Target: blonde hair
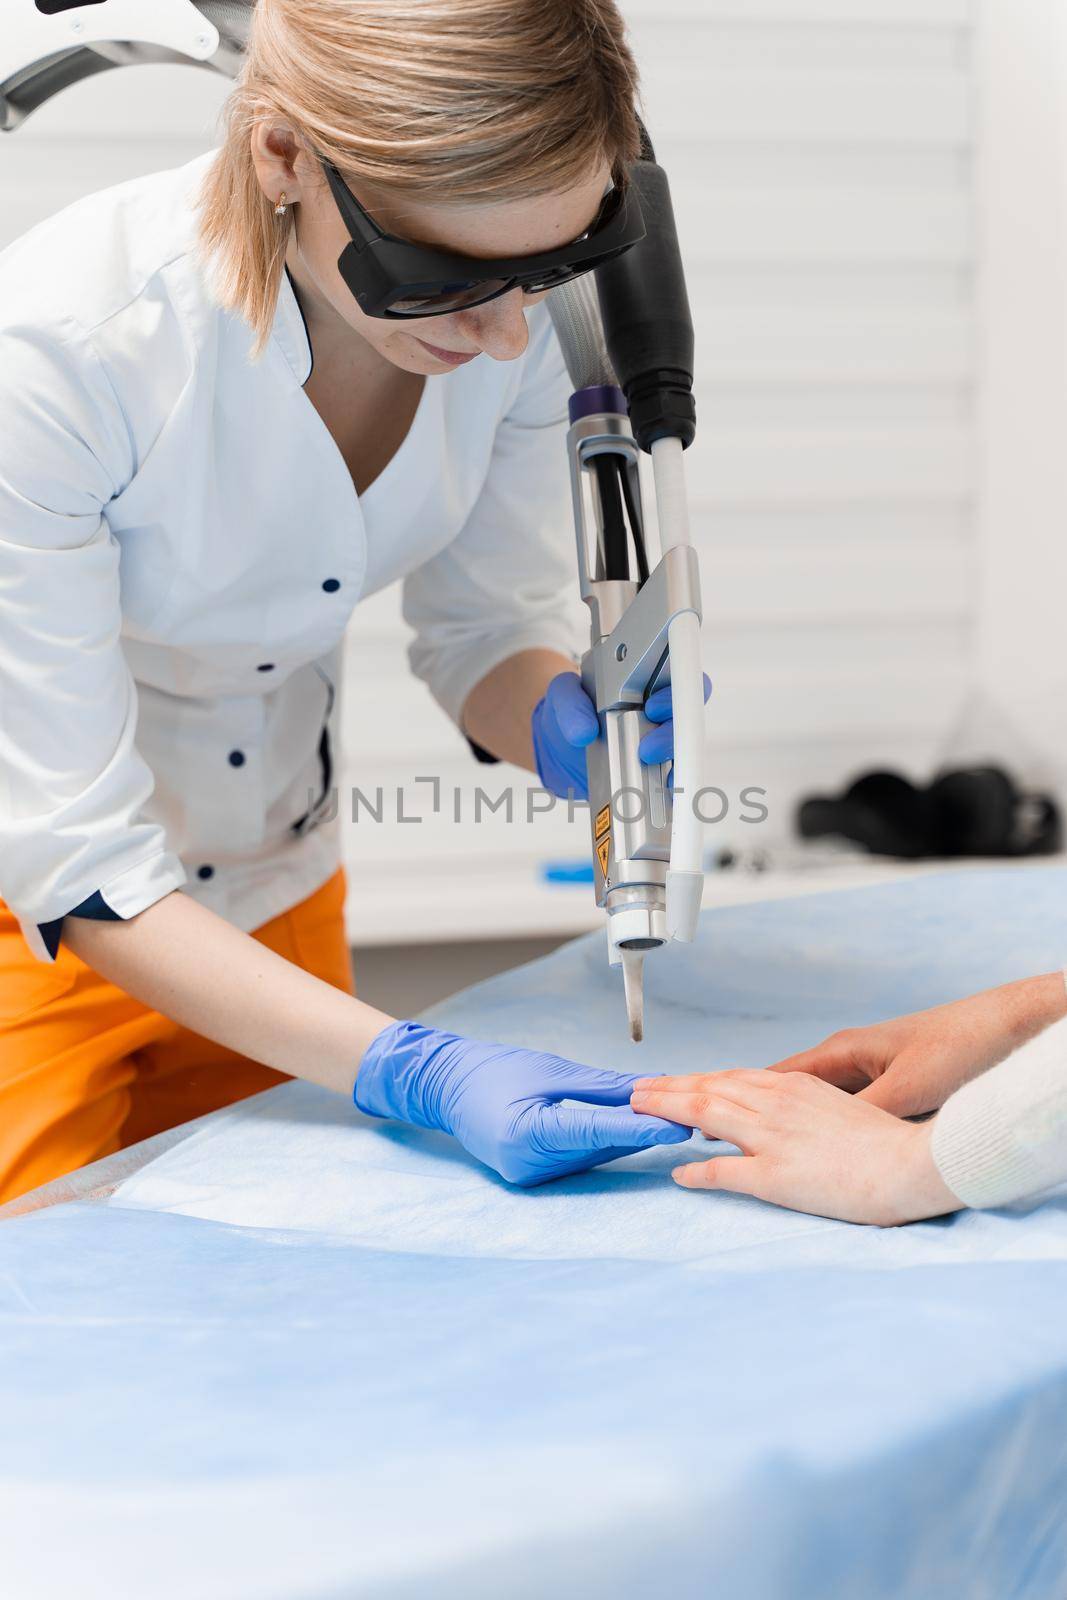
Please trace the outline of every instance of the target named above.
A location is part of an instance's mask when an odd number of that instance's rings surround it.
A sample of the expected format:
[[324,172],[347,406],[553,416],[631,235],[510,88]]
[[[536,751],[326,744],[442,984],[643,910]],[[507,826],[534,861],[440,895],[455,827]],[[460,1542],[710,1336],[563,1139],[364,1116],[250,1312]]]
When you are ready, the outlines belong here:
[[638,76],[615,0],[256,0],[246,58],[223,111],[224,141],[200,188],[199,248],[210,266],[221,303],[244,318],[256,334],[251,359],[258,359],[270,335],[293,215],[278,215],[259,183],[251,155],[251,135],[258,121],[278,117],[288,123],[311,152],[332,161],[357,191],[360,179],[408,198],[460,204],[515,199],[569,187],[587,173],[599,156],[624,169],[639,153],[639,132],[634,108]]

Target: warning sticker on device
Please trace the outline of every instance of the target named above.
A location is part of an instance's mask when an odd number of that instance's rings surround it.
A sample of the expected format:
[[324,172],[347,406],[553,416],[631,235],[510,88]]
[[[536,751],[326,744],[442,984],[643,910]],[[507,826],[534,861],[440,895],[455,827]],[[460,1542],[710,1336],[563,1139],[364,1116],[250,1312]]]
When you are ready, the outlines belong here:
[[596,844],[596,852],[602,872],[606,880],[608,873],[608,863],[610,851],[610,832]]
[[595,839],[599,840],[606,834],[610,832],[611,820],[610,805],[606,805],[600,810],[595,819],[594,834]]

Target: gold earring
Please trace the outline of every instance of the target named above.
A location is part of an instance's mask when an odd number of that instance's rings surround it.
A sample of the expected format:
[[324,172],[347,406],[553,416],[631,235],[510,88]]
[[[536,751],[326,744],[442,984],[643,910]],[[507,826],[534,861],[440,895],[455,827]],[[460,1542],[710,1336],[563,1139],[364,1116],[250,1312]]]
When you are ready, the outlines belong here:
[[285,215],[287,210],[286,203],[286,195],[283,190],[274,209],[276,215]]

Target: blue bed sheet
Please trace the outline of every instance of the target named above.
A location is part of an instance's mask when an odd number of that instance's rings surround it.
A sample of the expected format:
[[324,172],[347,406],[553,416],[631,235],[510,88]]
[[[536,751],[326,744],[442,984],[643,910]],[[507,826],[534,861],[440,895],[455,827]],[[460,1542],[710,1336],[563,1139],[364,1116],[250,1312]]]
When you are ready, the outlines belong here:
[[[666,1176],[679,1151],[651,1152],[531,1193],[511,1191],[441,1136],[364,1121],[341,1099],[296,1082],[234,1108],[124,1182],[107,1203],[59,1205],[0,1226],[0,1593],[22,1600],[56,1596],[284,1600],[661,1595],[765,1600],[1057,1600],[1067,1589],[1067,1190],[1035,1204],[879,1232],[790,1214],[742,1197],[683,1193]],[[832,1031],[1062,964],[1067,954],[1067,869],[974,870],[706,914],[698,943],[648,962],[648,1042],[637,1050],[626,1039],[621,997],[597,936],[473,989],[437,1009],[437,1021],[484,1036],[540,1044],[598,1064],[698,1070],[763,1063]]]

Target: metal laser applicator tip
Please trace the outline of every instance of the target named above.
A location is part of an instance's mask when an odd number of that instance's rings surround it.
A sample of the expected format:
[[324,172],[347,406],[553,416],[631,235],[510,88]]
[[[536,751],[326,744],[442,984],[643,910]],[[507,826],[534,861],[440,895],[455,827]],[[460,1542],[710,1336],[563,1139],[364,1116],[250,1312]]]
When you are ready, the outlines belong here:
[[643,975],[644,951],[623,948],[621,952],[625,1000],[631,1038],[633,1042],[640,1042],[643,1038],[644,1003],[643,996]]

